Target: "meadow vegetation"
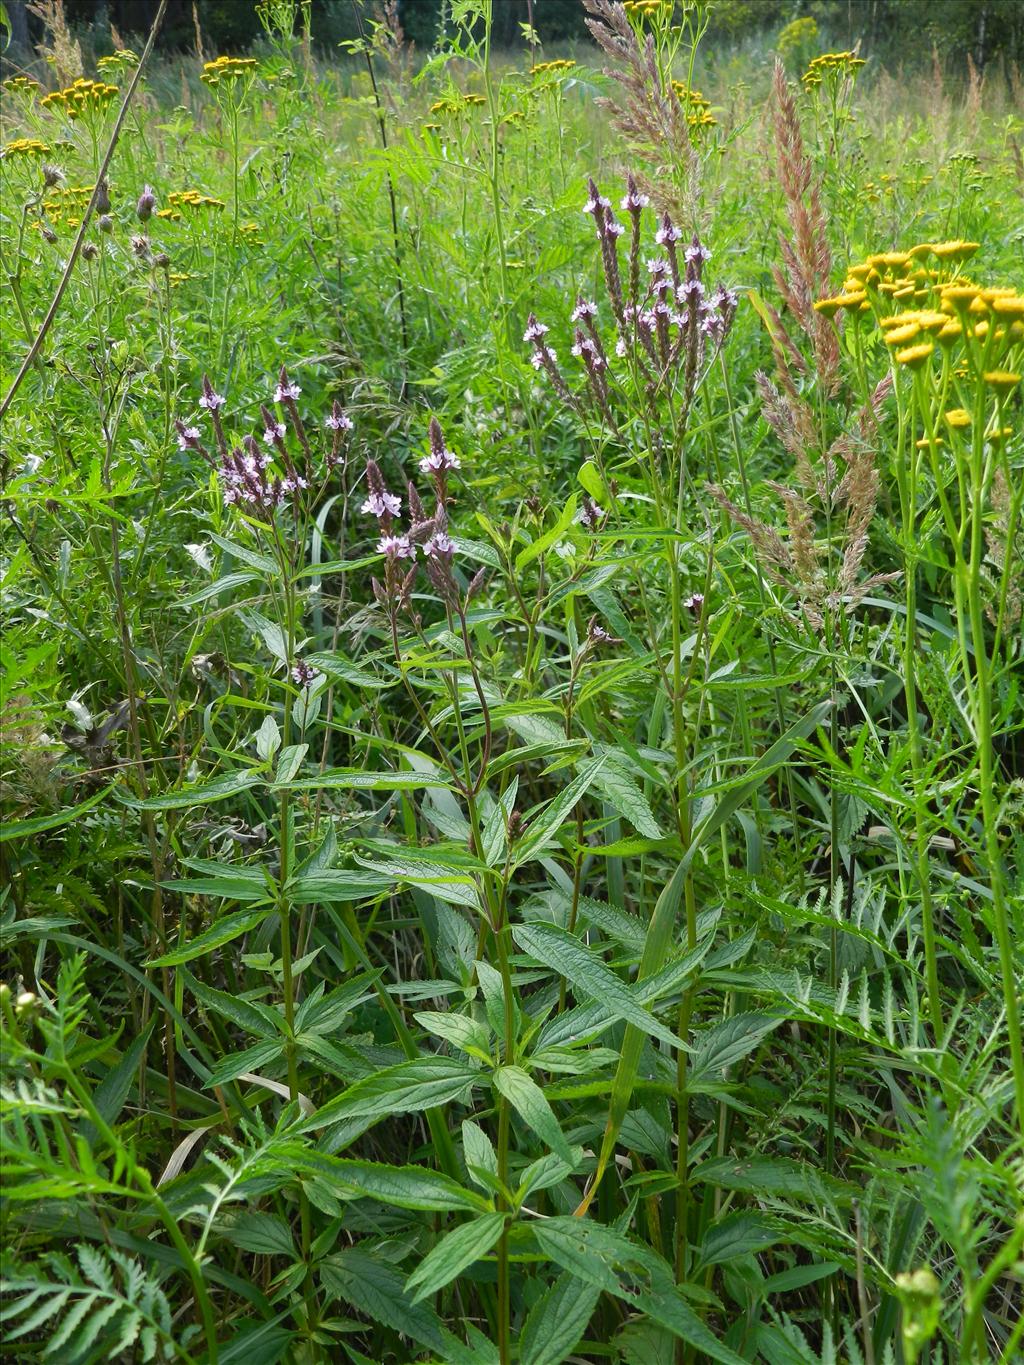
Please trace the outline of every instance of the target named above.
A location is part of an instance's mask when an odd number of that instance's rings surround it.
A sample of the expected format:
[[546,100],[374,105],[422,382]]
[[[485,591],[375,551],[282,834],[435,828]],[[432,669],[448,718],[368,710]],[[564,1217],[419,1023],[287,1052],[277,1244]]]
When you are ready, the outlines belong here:
[[262,41],[248,54],[152,55],[140,40],[94,61],[50,2],[47,57],[5,79],[0,252],[3,473],[2,1017],[3,1331],[9,1360],[294,1363],[930,1365],[1024,1360],[1024,960],[1024,420],[1024,123],[1019,73],[935,62],[913,74],[823,48],[807,26],[757,51],[708,44],[704,0],[584,0],[593,44],[542,51],[528,26],[516,51],[492,49],[491,0],[453,0],[443,43],[411,52],[393,7],[360,12],[361,34],[328,58],[311,47],[307,5],[265,0]]

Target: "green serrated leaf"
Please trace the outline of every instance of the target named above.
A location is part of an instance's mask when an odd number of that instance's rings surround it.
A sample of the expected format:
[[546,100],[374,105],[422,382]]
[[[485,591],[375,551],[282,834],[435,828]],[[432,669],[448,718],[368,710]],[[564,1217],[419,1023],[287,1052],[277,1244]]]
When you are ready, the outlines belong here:
[[489,1251],[501,1235],[505,1222],[505,1215],[501,1213],[486,1213],[446,1234],[427,1255],[406,1281],[406,1290],[415,1290],[413,1302],[417,1303],[439,1290]]

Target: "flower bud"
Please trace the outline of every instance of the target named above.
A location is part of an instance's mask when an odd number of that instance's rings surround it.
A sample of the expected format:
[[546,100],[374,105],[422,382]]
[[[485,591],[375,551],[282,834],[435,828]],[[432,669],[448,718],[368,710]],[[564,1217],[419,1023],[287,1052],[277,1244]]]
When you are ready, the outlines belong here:
[[37,997],[33,992],[25,991],[18,995],[15,1005],[15,1012],[18,1017],[24,1016],[30,1013],[34,1008],[37,1003]]
[[154,265],[162,269],[169,269],[171,262],[170,258],[165,252],[160,252],[154,258]]
[[156,205],[156,198],[152,187],[147,184],[137,202],[136,213],[140,221],[145,222],[151,217]]
[[111,204],[107,181],[104,179],[99,182],[96,190],[95,201],[95,210],[101,214],[106,214],[110,212]]
[[109,215],[104,213],[98,218],[97,223],[98,229],[102,232],[109,234],[113,231],[114,224],[113,220]]

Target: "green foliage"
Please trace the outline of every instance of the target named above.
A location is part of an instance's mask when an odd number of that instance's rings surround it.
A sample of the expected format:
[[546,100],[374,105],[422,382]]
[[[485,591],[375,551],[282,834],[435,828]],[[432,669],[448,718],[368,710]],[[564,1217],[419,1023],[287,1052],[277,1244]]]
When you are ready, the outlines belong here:
[[[1019,953],[1024,879],[1020,605],[1024,484],[1017,307],[1024,256],[1016,199],[1024,125],[998,80],[893,79],[877,59],[912,21],[894,6],[735,4],[627,15],[611,54],[523,51],[525,9],[480,1],[398,8],[417,61],[389,15],[274,0],[260,7],[199,5],[206,55],[254,43],[255,64],[205,83],[193,57],[148,65],[39,359],[11,389],[71,255],[118,105],[71,119],[16,82],[5,122],[5,150],[0,218],[0,401],[5,401],[0,894],[4,1336],[11,1359],[500,1364],[1015,1361],[1021,1341]],[[871,57],[765,96],[765,54],[793,19],[817,30],[793,70],[835,38]],[[936,4],[922,34],[951,68],[979,44],[975,7]],[[891,357],[878,326],[910,291],[926,368]],[[533,0],[541,40],[579,37],[579,9]],[[985,52],[1013,48],[1016,17],[992,4]],[[192,15],[177,12],[166,42],[191,51]]]

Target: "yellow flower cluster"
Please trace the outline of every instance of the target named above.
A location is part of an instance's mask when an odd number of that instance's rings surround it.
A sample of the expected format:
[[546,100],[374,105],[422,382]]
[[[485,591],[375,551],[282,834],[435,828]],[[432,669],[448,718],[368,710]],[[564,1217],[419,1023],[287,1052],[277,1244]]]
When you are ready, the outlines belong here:
[[[202,208],[210,208],[221,209],[225,208],[225,201],[204,195],[196,189],[188,189],[183,191],[171,192],[168,196],[168,204],[173,207]],[[162,210],[159,216],[163,216]]]
[[446,97],[434,102],[430,107],[429,112],[435,115],[459,115],[465,108],[479,106],[486,103],[485,97],[477,94],[465,94],[460,96]]
[[[936,243],[923,243],[904,251],[877,253],[849,267],[841,293],[815,302],[816,311],[831,318],[843,309],[856,319],[862,314],[873,314],[885,346],[893,353],[898,364],[917,370],[929,362],[935,353],[951,355],[954,347],[959,347],[956,373],[963,373],[966,364],[981,374],[982,382],[1003,399],[1020,383],[1020,374],[1004,365],[1024,340],[1024,296],[1012,286],[986,286],[974,283],[956,271],[978,250],[978,243],[958,240]],[[970,416],[961,408],[946,413],[947,424],[955,429],[969,424]]]
[[100,72],[119,74],[124,71],[132,70],[137,67],[140,59],[134,51],[128,48],[124,48],[110,55],[100,58],[97,62],[97,67]]
[[31,138],[20,138],[7,143],[0,151],[0,158],[6,159],[13,157],[34,157],[48,155],[51,150],[49,145],[37,139]]
[[94,185],[80,186],[65,185],[56,187],[49,197],[43,200],[41,207],[54,225],[59,225],[62,221],[68,226],[73,228],[79,225],[83,213],[95,187]]
[[533,66],[530,73],[533,78],[544,75],[557,75],[576,67],[577,63],[572,59],[560,59],[539,63]]
[[261,230],[259,224],[252,222],[248,222],[240,225],[238,230],[241,235],[248,241],[251,246],[258,247],[265,246],[265,240],[260,236]]
[[672,0],[624,0],[623,7],[628,16],[645,17],[655,17],[662,8],[671,9]]
[[673,80],[670,86],[680,102],[685,106],[695,111],[705,111],[711,109],[710,101],[705,98],[700,90],[689,86],[681,80]]
[[865,64],[865,60],[860,58],[852,51],[822,54],[812,60],[802,78],[804,85],[809,88],[820,86],[823,81],[837,81],[847,76],[856,76],[857,71]]
[[1,86],[11,94],[24,94],[34,97],[42,88],[39,82],[22,74],[18,74],[3,81]]
[[76,119],[87,113],[104,109],[119,92],[116,86],[80,77],[67,88],[50,93],[41,100],[41,107],[59,110],[69,118]]
[[718,120],[711,114],[711,102],[705,98],[699,89],[688,87],[684,81],[674,80],[671,84],[672,91],[686,111],[687,122],[694,130],[717,126]]
[[213,88],[223,81],[235,81],[255,74],[258,64],[255,59],[223,56],[204,64],[200,79]]

